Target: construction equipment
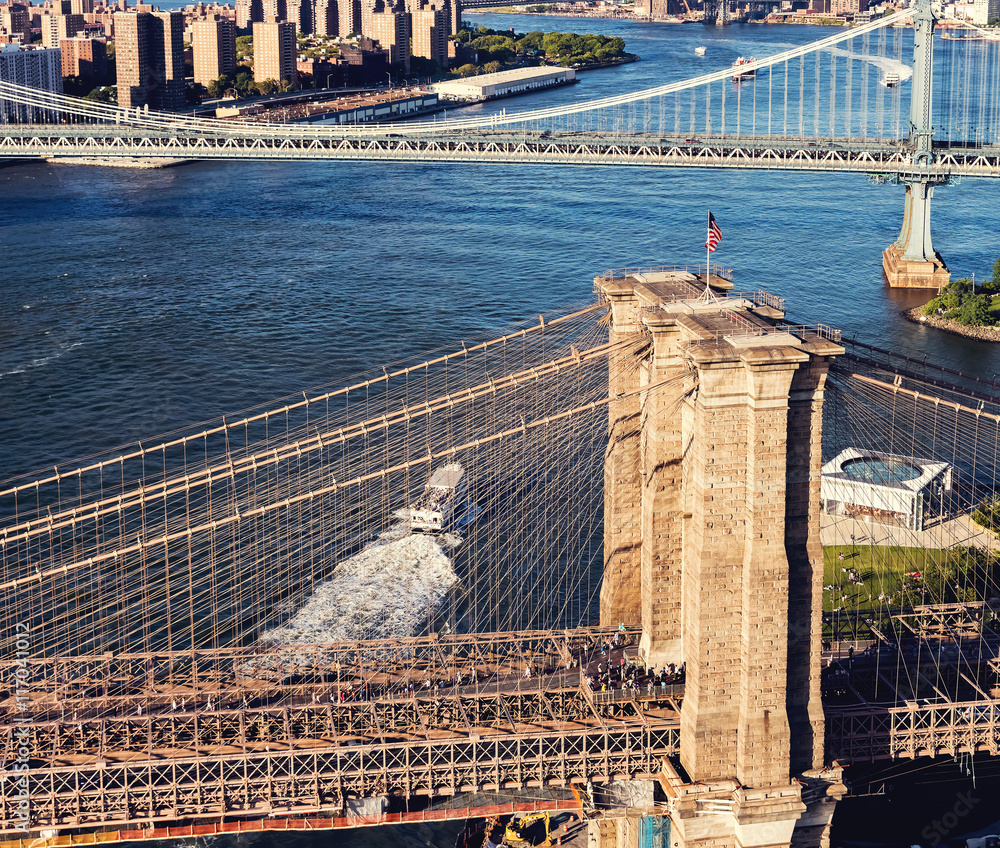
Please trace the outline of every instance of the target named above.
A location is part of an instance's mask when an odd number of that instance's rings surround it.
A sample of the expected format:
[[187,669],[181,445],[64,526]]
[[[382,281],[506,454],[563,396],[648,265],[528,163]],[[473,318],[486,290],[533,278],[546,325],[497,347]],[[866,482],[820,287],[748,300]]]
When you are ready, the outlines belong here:
[[548,812],[538,812],[524,815],[519,818],[512,819],[507,825],[503,843],[510,848],[531,848],[531,846],[552,846],[549,827],[550,821]]

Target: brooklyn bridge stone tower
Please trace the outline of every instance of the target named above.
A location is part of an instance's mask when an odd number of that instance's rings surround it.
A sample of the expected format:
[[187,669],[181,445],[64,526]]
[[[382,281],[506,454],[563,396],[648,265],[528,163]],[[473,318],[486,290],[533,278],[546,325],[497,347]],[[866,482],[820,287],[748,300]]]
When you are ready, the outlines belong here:
[[[752,298],[704,295],[704,280],[682,271],[607,274],[596,283],[611,307],[611,341],[630,342],[612,362],[609,444],[605,468],[605,576],[601,597],[602,624],[642,623],[641,653],[648,665],[686,663],[686,688],[681,710],[680,764],[666,762],[661,782],[671,803],[672,844],[685,847],[821,845],[834,804],[810,805],[802,787],[817,786],[826,800],[842,791],[836,772],[823,772],[824,724],[820,693],[821,620],[823,561],[818,533],[823,396],[829,363],[844,350],[820,330],[783,326],[783,302],[760,294]],[[713,275],[718,289],[732,285]]]

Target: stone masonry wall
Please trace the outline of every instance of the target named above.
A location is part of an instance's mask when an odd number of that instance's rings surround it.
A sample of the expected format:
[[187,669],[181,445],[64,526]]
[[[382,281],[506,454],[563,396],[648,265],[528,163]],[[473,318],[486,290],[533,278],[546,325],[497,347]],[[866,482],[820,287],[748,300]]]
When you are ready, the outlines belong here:
[[747,493],[741,611],[740,733],[735,776],[741,784],[754,787],[782,785],[789,783],[789,729],[786,706],[787,692],[787,621],[789,578],[783,535],[785,517],[787,425],[789,391],[795,369],[807,356],[796,351],[764,349],[748,350],[743,357],[748,387],[746,478]]
[[746,493],[745,465],[747,417],[745,376],[740,361],[698,362],[699,387],[691,418],[692,432],[685,434],[689,512],[684,535],[683,635],[684,657],[687,664],[686,690],[681,715],[681,762],[693,781],[734,775],[736,770],[740,680],[740,642],[739,611],[741,607]]
[[655,321],[650,318],[646,321],[654,339],[646,384],[656,387],[643,395],[641,455],[643,480],[641,528],[641,617],[643,629],[640,652],[647,664],[659,668],[671,662],[679,665],[683,659],[681,640],[681,614],[683,527],[683,481],[681,403],[684,396],[693,386],[693,379],[684,379],[690,372],[683,358],[679,356],[675,339],[679,332],[675,321]]
[[820,479],[822,460],[822,416],[823,394],[830,359],[814,355],[808,364],[797,371],[793,380],[789,407],[785,547],[789,562],[788,655],[788,706],[791,729],[791,766],[793,774],[822,767],[824,754],[824,721],[820,690],[821,674],[823,555],[819,537]]
[[[602,626],[640,623],[641,492],[642,488],[640,457],[640,398],[637,393],[609,402],[609,441],[604,473],[605,526],[604,531],[604,574],[600,597],[600,619]],[[642,331],[638,302],[629,288],[620,297],[610,296],[612,310],[611,343],[638,336]],[[611,355],[609,365],[610,392],[613,397],[639,388],[639,368],[634,356],[626,352]]]

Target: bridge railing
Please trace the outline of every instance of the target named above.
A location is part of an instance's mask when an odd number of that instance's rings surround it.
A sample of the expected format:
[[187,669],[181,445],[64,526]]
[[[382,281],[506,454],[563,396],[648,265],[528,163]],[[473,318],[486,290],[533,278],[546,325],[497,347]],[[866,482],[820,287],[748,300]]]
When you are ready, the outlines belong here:
[[803,324],[787,323],[782,322],[778,324],[779,328],[795,335],[807,333],[814,334],[831,341],[840,342],[842,338],[842,330],[821,323],[804,325]]
[[[608,269],[599,276],[600,281],[608,281],[625,277],[667,272],[699,274],[704,272],[706,266],[696,265],[661,265],[655,266]],[[720,266],[712,266],[713,272],[717,275],[731,281],[733,276],[733,269]]]
[[636,700],[643,701],[659,700],[669,698],[682,698],[686,687],[682,682],[673,684],[659,684],[652,686],[647,685],[636,687],[625,686],[624,688],[605,691],[592,691],[591,695],[594,705],[604,705]]

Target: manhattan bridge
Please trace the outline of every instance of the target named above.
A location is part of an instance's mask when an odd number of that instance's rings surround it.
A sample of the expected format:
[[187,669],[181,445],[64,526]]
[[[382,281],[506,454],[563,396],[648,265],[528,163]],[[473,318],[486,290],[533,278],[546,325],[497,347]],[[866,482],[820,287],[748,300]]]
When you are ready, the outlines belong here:
[[[672,845],[822,845],[849,763],[1000,753],[1000,641],[997,536],[990,528],[1000,461],[1000,386],[842,336],[836,328],[788,321],[783,300],[762,291],[738,292],[725,268],[666,267],[610,269],[595,276],[595,302],[362,374],[350,384],[292,398],[1,484],[0,497],[4,767],[0,792],[5,845],[34,846],[277,830],[316,830],[509,813],[573,811],[598,845],[627,845],[650,820],[669,820]],[[929,242],[932,189],[966,177],[1000,177],[1000,56],[991,42],[953,43],[934,54],[932,10],[916,5],[910,108],[879,70],[900,55],[899,14],[763,60],[737,85],[730,70],[601,101],[465,120],[344,127],[244,124],[120,109],[0,84],[0,95],[48,121],[0,128],[0,157],[376,160],[848,171],[907,186],[906,215],[894,258],[932,279],[944,266]],[[418,532],[417,513],[439,472],[461,470],[441,532]]]

